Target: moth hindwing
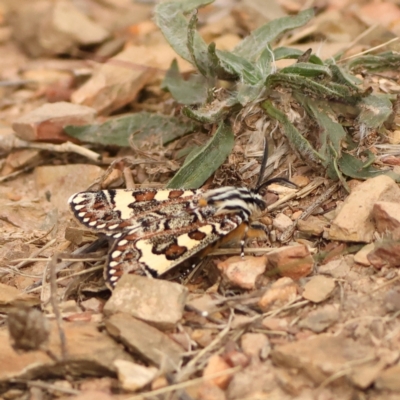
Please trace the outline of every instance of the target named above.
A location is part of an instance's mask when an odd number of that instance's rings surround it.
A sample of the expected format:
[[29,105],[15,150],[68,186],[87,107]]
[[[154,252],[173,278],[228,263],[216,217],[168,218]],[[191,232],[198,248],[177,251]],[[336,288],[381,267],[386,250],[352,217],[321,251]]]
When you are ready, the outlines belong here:
[[107,190],[77,193],[69,199],[70,207],[76,219],[82,224],[89,228],[105,234],[113,241],[107,259],[105,274],[106,282],[113,288],[122,274],[127,273],[149,274],[156,277],[164,274],[193,256],[207,250],[210,246],[219,242],[237,237],[242,240],[249,229],[264,233],[267,229],[258,223],[256,228],[252,222],[266,207],[264,199],[253,189],[229,187],[223,187],[207,191],[175,189],[171,190],[142,189],[138,190]]

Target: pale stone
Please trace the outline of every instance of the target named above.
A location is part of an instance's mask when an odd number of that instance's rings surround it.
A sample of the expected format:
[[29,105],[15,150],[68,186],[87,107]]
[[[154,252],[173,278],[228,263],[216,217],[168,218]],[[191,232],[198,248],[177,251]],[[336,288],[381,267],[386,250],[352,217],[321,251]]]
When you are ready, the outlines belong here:
[[394,180],[387,176],[382,175],[377,177],[369,179],[356,187],[346,199],[338,215],[333,221],[328,233],[329,240],[338,240],[370,243],[373,238],[374,226],[371,214],[375,203],[379,201],[388,201],[396,202],[400,197],[400,189]]
[[129,391],[136,391],[142,388],[150,383],[155,377],[158,371],[158,369],[154,367],[147,367],[129,361],[117,359],[113,363],[117,370],[118,378],[121,383],[122,388]]
[[104,308],[104,315],[111,315],[117,313],[127,313],[152,325],[164,330],[174,328],[181,319],[188,291],[185,287],[176,283],[130,274],[124,274],[119,281],[110,298],[107,302]]
[[304,290],[302,296],[306,299],[311,301],[315,303],[319,303],[329,298],[335,289],[335,280],[331,278],[321,275],[316,275],[309,280],[304,286]]

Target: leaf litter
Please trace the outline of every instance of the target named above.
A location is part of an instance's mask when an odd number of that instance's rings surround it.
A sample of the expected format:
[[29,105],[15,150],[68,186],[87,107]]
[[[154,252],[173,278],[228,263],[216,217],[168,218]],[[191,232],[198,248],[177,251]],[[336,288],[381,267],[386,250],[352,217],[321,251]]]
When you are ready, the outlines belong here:
[[[250,398],[394,398],[398,395],[399,328],[398,249],[399,153],[397,135],[398,58],[397,26],[384,19],[383,5],[400,14],[396,4],[344,2],[342,9],[329,0],[314,13],[297,2],[276,2],[272,20],[259,11],[258,1],[225,2],[193,1],[160,3],[155,9],[155,24],[151,21],[152,5],[137,3],[88,1],[84,11],[69,0],[40,2],[29,10],[23,0],[1,3],[0,49],[7,61],[0,68],[1,237],[0,294],[0,395],[4,398],[145,398],[241,399]],[[130,276],[110,295],[101,276],[108,244],[70,221],[66,200],[76,191],[117,187],[210,187],[230,185],[251,187],[258,176],[265,140],[271,149],[265,176],[284,177],[305,184],[296,191],[267,193],[271,203],[262,221],[269,227],[269,241],[248,240],[243,260],[237,247],[215,250],[183,284]],[[232,48],[220,48],[217,41],[228,32],[234,39]],[[383,26],[380,31],[370,17],[374,6]],[[284,231],[276,229],[281,216],[291,223]],[[106,65],[95,66],[92,60],[110,58]],[[84,109],[68,112],[62,102]],[[51,46],[40,36],[52,31]],[[64,22],[78,19],[80,28]],[[49,112],[36,112],[45,106]]]

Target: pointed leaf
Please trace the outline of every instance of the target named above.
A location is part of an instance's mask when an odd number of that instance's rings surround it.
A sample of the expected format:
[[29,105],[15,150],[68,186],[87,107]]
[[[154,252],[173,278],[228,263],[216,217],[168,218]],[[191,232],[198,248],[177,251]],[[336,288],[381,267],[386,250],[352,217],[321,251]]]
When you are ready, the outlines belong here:
[[300,12],[297,16],[292,17],[292,16],[280,18],[269,22],[254,31],[237,45],[233,51],[233,53],[244,58],[249,61],[255,61],[259,55],[269,43],[282,33],[290,29],[293,29],[304,25],[314,16],[314,12],[311,8],[310,9]]
[[142,112],[126,116],[112,119],[100,125],[72,126],[68,126],[64,129],[68,134],[84,142],[106,145],[115,145],[123,147],[129,147],[129,140],[133,134],[132,141],[140,146],[144,140],[153,140],[157,143],[166,144],[194,130],[195,126],[193,122],[183,122],[177,118],[168,116],[145,112]]
[[175,100],[184,105],[202,104],[206,101],[208,93],[208,82],[202,75],[191,75],[188,80],[184,80],[181,74],[180,74],[177,62],[174,60],[162,83],[162,88],[169,91]]
[[283,125],[283,130],[288,140],[289,145],[298,153],[303,160],[311,164],[314,169],[316,169],[322,165],[326,165],[327,159],[322,155],[316,151],[314,149],[310,143],[295,127],[289,120],[287,116],[282,112],[273,106],[270,101],[265,101],[262,105],[265,111],[273,118],[279,121]]
[[385,175],[390,177],[396,181],[396,182],[400,182],[400,175],[395,173],[390,170],[380,170],[372,166],[365,167],[365,165],[363,161],[347,153],[343,152],[342,157],[338,160],[338,164],[341,171],[346,175],[353,178],[358,179],[366,179],[374,177],[380,175]]
[[[179,55],[186,60],[192,63],[193,60],[188,47],[188,34],[189,24],[185,15],[200,7],[210,4],[213,0],[183,0],[179,1],[164,2],[159,4],[155,7],[155,21],[168,42],[175,51]],[[194,34],[196,45],[207,53],[207,46],[204,41],[197,32]]]
[[217,131],[207,144],[194,154],[191,153],[187,160],[171,181],[167,185],[168,188],[186,188],[194,189],[199,187],[221,166],[233,149],[234,143],[234,136],[230,127],[223,123],[221,123]]
[[306,77],[317,77],[323,75],[328,78],[332,78],[332,74],[329,67],[317,64],[307,63],[299,62],[301,63],[296,63],[292,65],[281,69],[279,73],[287,73],[294,74]]

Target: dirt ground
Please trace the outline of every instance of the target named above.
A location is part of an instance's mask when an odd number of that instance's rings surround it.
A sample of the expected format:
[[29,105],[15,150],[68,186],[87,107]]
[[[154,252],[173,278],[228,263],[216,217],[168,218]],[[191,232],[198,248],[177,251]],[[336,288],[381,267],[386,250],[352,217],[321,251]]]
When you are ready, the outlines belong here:
[[[365,95],[389,96],[391,105],[385,122],[368,131],[349,105],[342,106],[340,123],[358,144],[348,152],[357,158],[367,148],[374,157],[373,167],[382,172],[358,178],[342,174],[340,180],[330,179],[326,168],[308,162],[283,132],[285,124],[248,107],[225,118],[232,127],[232,143],[225,155],[223,147],[202,147],[216,158],[216,172],[207,158],[185,175],[186,183],[204,173],[203,191],[225,186],[254,188],[260,172],[265,138],[268,134],[269,156],[266,178],[285,177],[296,185],[271,184],[263,195],[268,207],[259,220],[268,228],[268,238],[249,238],[242,257],[239,242],[212,249],[208,256],[195,254],[196,269],[189,274],[181,272],[193,264],[192,258],[160,279],[125,273],[112,291],[112,261],[125,251],[125,241],[105,240],[98,216],[107,200],[87,206],[69,198],[77,192],[126,188],[159,200],[162,188],[182,178],[181,168],[200,147],[223,133],[217,122],[190,120],[187,111],[201,108],[178,103],[165,88],[165,75],[176,57],[180,75],[189,81],[194,74],[193,64],[176,55],[157,25],[154,13],[155,2],[124,0],[0,0],[0,400],[23,399],[178,399],[182,400],[345,399],[400,399],[400,184],[400,132],[398,125],[400,79],[397,61],[390,68],[361,70],[355,74]],[[268,22],[314,7],[315,15],[308,23],[279,35],[270,47],[288,47],[313,53],[321,59],[353,60],[364,54],[400,51],[400,2],[372,0],[270,0],[218,0],[198,10],[197,28],[206,43],[215,42],[218,49],[229,51],[253,31]],[[307,119],[299,101],[289,100],[289,92],[280,86],[274,94],[284,99],[285,113],[301,132],[321,134],[322,129]],[[243,82],[226,80],[211,95],[237,90]],[[143,248],[141,255],[153,270],[161,270],[157,260]],[[113,215],[117,224],[128,203],[126,195]],[[293,59],[282,59],[273,64],[277,71],[294,63]],[[207,94],[199,84],[190,93],[193,99]],[[75,132],[66,126],[85,126]]]

